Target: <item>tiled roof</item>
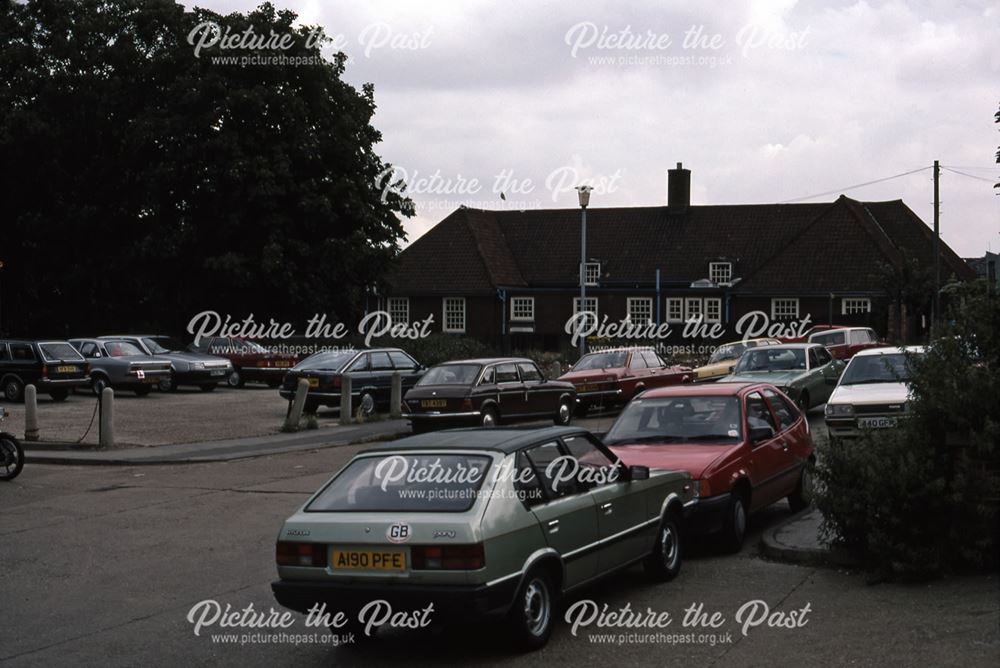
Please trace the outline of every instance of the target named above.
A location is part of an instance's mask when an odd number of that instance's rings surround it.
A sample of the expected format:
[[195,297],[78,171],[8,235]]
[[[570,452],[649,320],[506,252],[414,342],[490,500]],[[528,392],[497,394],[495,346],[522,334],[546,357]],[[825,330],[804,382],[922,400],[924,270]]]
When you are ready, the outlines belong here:
[[[931,261],[931,231],[902,201],[863,203],[842,196],[832,203],[692,206],[679,213],[664,206],[588,209],[588,257],[601,261],[601,285],[651,285],[659,268],[663,283],[685,283],[707,277],[709,261],[732,261],[734,277],[740,277],[739,291],[839,291],[880,289],[875,267],[887,261],[899,263],[901,247],[922,261]],[[579,262],[581,213],[579,209],[488,211],[461,208],[450,215],[401,253],[392,283],[398,294],[443,293],[487,291],[499,286],[573,286],[576,282]],[[943,277],[953,273],[967,279],[972,271],[942,241]]]

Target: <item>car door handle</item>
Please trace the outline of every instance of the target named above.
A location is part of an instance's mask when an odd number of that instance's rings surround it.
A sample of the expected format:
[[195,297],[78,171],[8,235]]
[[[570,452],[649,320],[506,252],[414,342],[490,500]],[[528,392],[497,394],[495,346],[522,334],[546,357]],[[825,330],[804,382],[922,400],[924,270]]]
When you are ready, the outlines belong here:
[[608,502],[601,505],[600,508],[605,514],[611,514],[613,511],[613,506],[611,502]]
[[548,522],[549,533],[554,533],[558,532],[559,526],[559,521],[557,518],[556,520],[552,520]]

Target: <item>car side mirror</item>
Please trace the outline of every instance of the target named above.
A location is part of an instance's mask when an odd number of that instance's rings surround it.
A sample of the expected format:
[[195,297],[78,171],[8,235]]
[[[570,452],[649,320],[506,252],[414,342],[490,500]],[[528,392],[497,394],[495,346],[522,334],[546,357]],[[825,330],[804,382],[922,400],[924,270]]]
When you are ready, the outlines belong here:
[[769,426],[764,426],[760,427],[755,427],[750,429],[750,437],[751,443],[758,443],[773,438],[775,434],[774,429]]
[[650,476],[650,471],[649,466],[635,465],[628,467],[628,481],[635,481],[648,480]]

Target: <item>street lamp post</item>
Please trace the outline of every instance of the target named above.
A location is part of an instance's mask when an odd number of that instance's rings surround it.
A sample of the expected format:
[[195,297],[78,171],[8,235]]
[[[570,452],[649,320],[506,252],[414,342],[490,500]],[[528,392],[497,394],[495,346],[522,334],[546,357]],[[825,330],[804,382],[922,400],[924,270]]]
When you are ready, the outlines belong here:
[[[586,216],[592,186],[583,185],[577,187],[579,203],[581,210],[581,251],[579,271],[580,293],[580,306],[577,314],[585,312],[586,306]],[[585,337],[579,336],[579,352],[581,357],[586,353],[586,344]],[[577,317],[578,326],[582,328],[583,318]]]

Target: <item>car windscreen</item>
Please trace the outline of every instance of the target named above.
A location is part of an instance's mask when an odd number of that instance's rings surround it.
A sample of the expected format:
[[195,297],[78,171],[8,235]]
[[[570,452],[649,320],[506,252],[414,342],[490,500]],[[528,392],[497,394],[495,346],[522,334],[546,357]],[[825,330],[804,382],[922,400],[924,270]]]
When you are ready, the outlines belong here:
[[627,357],[627,351],[614,351],[612,352],[603,352],[588,354],[581,358],[571,369],[575,371],[614,368],[621,368],[625,366]]
[[416,385],[470,385],[474,383],[482,367],[478,364],[448,364],[431,368]]
[[850,362],[844,372],[840,382],[841,385],[849,385],[904,382],[910,379],[911,370],[906,357],[903,353],[892,354],[855,356]]
[[162,354],[179,351],[184,351],[184,346],[178,341],[170,337],[159,337],[143,337],[142,341],[152,354]]
[[734,370],[735,374],[758,371],[771,371],[802,370],[806,369],[806,356],[804,348],[786,349],[764,348],[749,350],[742,355]]
[[108,356],[112,357],[116,357],[136,355],[145,355],[138,347],[131,343],[123,341],[110,341],[103,344]]
[[734,396],[691,395],[693,396],[638,398],[628,404],[604,438],[608,445],[631,443],[674,443],[683,442],[702,443],[739,442],[742,436],[742,424],[739,398]]
[[747,346],[744,342],[738,342],[719,346],[711,355],[708,361],[710,365],[718,362],[737,359],[746,350]]
[[70,343],[55,342],[51,343],[43,343],[39,345],[41,351],[44,358],[49,361],[68,360],[84,360],[82,356]]
[[470,509],[487,477],[492,458],[482,455],[450,454],[407,454],[366,455],[353,460],[340,474],[336,476],[306,508],[307,512],[462,512]]
[[357,351],[326,351],[314,354],[298,363],[294,368],[296,370],[316,370],[339,371],[343,366],[357,355]]

